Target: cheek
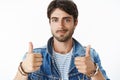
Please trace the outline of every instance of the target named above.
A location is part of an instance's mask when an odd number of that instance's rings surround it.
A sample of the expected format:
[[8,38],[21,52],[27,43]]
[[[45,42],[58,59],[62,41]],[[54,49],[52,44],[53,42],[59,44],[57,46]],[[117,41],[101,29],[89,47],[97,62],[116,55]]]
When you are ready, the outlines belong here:
[[56,27],[50,26],[52,34],[53,33],[55,33],[56,29],[54,28]]
[[56,25],[54,24],[50,24],[51,29],[54,29]]
[[70,31],[74,31],[75,27],[76,26],[72,26],[69,28]]

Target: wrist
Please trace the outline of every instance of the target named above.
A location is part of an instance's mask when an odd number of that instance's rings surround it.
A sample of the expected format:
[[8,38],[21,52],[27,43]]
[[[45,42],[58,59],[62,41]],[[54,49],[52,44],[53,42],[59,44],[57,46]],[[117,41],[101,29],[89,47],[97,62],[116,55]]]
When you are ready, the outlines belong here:
[[93,71],[87,76],[89,77],[93,77],[97,75],[99,70],[99,67],[96,63],[95,66],[96,67],[94,71]]
[[30,73],[27,72],[26,73],[22,66],[22,62],[20,62],[20,64],[18,68],[19,72],[24,76],[26,76]]

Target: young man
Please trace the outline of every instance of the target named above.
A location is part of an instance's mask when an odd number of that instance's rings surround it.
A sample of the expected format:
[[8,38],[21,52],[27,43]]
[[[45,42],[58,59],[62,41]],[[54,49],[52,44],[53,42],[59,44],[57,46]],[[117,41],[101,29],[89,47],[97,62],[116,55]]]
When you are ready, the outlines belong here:
[[73,34],[78,22],[78,12],[76,4],[73,1],[69,0],[53,0],[49,5],[47,10],[47,14],[49,19],[49,23],[51,28],[51,31],[53,35],[48,41],[47,45],[45,46],[46,47],[33,49],[33,45],[30,41],[29,45],[29,49],[27,54],[26,55],[25,59],[21,62],[14,80],[92,80],[109,80],[104,69],[102,68],[99,56],[98,55],[95,51],[94,49],[90,48],[90,45],[86,47],[84,47],[77,41],[73,38],[72,37]]

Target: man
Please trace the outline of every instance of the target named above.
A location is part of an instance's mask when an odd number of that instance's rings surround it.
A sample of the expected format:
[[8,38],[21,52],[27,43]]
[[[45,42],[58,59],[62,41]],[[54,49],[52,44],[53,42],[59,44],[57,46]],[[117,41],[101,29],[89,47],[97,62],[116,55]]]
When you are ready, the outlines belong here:
[[51,30],[53,37],[50,38],[46,46],[42,48],[39,48],[33,49],[33,45],[31,41],[29,44],[29,49],[26,55],[24,60],[21,62],[14,80],[92,80],[109,80],[104,70],[101,65],[100,59],[97,53],[96,53],[94,49],[90,48],[90,45],[86,47],[84,47],[77,41],[73,38],[72,37],[73,34],[78,22],[78,12],[76,4],[73,1],[69,0],[53,0],[49,5],[47,10],[47,14],[49,19],[49,23],[51,28]]

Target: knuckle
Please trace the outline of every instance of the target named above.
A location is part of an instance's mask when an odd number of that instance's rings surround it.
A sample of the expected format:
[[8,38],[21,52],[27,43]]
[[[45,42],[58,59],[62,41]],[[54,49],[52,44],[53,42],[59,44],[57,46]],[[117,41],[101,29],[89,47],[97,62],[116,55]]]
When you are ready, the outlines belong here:
[[87,70],[84,70],[84,74],[87,74]]
[[80,69],[80,66],[76,66],[77,69]]
[[87,66],[85,64],[84,69],[85,70],[87,70]]
[[79,72],[83,72],[79,69],[78,70]]
[[29,67],[29,69],[32,73],[34,70],[34,66],[30,66],[32,67]]
[[40,58],[40,61],[43,61],[43,58]]
[[74,62],[76,66],[77,64],[76,60],[75,62]]

